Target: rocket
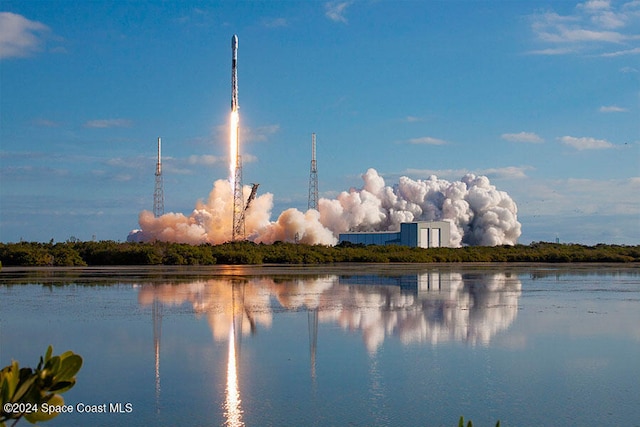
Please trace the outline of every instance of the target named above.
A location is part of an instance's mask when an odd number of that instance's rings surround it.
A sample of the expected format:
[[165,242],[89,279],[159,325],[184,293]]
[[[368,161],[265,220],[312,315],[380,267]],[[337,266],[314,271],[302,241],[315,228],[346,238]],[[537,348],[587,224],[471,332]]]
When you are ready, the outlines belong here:
[[238,111],[238,98],[237,75],[237,59],[238,41],[238,37],[234,34],[231,39],[232,55],[232,85],[231,108],[232,113]]

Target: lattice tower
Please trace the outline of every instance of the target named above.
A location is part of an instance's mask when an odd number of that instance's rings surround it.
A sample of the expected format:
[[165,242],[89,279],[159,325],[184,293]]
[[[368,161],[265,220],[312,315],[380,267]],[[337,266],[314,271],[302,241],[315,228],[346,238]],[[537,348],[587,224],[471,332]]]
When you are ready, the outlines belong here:
[[158,139],[157,148],[158,152],[157,163],[155,175],[154,203],[153,211],[155,217],[163,216],[164,212],[164,199],[163,178],[162,174],[161,151],[161,139],[159,136]]
[[316,137],[315,133],[312,133],[312,157],[310,170],[309,185],[308,205],[308,209],[318,209],[318,176],[317,172],[316,151]]
[[242,175],[242,161],[239,153],[236,158],[236,163],[234,179],[234,195],[233,226],[232,241],[243,240],[245,237],[245,229],[244,206],[243,194]]

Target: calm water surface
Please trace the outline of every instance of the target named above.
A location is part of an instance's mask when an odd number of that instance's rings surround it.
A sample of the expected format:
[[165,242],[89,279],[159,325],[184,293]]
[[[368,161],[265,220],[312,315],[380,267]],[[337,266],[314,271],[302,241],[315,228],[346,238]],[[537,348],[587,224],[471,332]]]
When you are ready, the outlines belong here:
[[[334,267],[226,267],[179,269],[149,268],[130,269],[20,270],[5,268],[0,275],[0,367],[16,360],[33,367],[50,343],[56,354],[71,349],[85,358],[76,386],[63,396],[76,409],[45,424],[54,426],[455,426],[461,414],[478,426],[490,426],[500,419],[503,426],[613,425],[640,426],[640,266],[591,265],[574,267],[547,265],[514,266],[357,265]],[[86,414],[77,412],[80,405],[122,404],[123,413]]]

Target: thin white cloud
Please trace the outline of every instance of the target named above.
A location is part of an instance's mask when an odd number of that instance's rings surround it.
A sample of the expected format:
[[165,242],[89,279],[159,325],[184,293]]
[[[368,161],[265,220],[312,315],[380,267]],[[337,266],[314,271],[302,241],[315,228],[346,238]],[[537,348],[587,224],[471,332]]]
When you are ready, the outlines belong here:
[[30,20],[21,15],[9,12],[0,12],[0,58],[26,57],[40,50],[43,42],[43,34],[49,32],[49,27],[39,22]]
[[242,155],[242,159],[243,163],[254,163],[258,161],[258,159],[255,155],[247,153],[243,153]]
[[599,112],[606,113],[611,113],[626,112],[629,110],[615,105],[610,105],[612,106],[602,106],[599,108]]
[[412,138],[406,141],[411,144],[422,145],[444,145],[448,144],[448,142],[444,140],[427,136],[423,137],[415,138]]
[[[141,164],[149,163],[150,165],[155,164],[155,157],[153,163],[146,158],[141,156],[137,156],[135,157],[115,157],[104,159],[94,159],[110,167],[125,169],[139,169]],[[171,158],[167,156],[163,156],[163,162]]]
[[604,53],[599,56],[606,57],[616,57],[630,55],[635,55],[640,54],[640,47],[636,48],[635,48],[617,51]]
[[508,166],[510,167],[495,168],[491,168],[478,171],[477,174],[481,175],[485,175],[491,178],[502,179],[522,179],[527,178],[526,171],[534,169],[533,167],[529,166]]
[[54,53],[61,54],[65,54],[69,53],[65,46],[57,46],[49,49],[49,52]]
[[610,1],[608,0],[588,0],[584,3],[577,6],[579,7],[588,10],[606,10],[610,8]]
[[482,175],[494,179],[507,179],[507,180],[527,178],[526,171],[535,169],[531,166],[506,166],[508,167],[491,168],[475,170],[461,169],[407,169],[400,175],[406,175],[413,178],[427,178],[434,176],[444,179],[454,180],[458,180],[462,177],[470,173],[478,176]]
[[185,165],[185,161],[176,160],[176,161],[168,163],[163,163],[163,173],[167,173],[171,175],[194,175],[194,171],[192,167]]
[[120,157],[114,157],[112,158],[108,158],[104,163],[108,165],[108,166],[123,167],[132,167],[133,163],[131,159],[127,159]]
[[117,174],[114,176],[114,180],[118,182],[127,182],[132,180],[133,178],[134,177],[129,174]]
[[227,159],[211,155],[192,155],[188,157],[187,162],[191,165],[198,165],[211,166],[216,165],[221,162],[227,163]]
[[133,126],[131,120],[125,119],[98,119],[96,120],[90,120],[84,123],[84,127],[91,128],[125,128]]
[[[240,138],[241,144],[247,142],[267,142],[271,136],[280,131],[280,124],[271,124],[252,128],[244,126],[240,126]],[[216,140],[227,142],[229,137],[228,123],[215,126]],[[207,145],[211,142],[207,139],[201,141]]]
[[626,66],[622,68],[621,67],[620,72],[627,74],[630,73],[638,73],[638,69],[632,67]]
[[466,169],[421,169],[409,168],[398,174],[389,174],[389,176],[394,176],[405,175],[409,177],[417,179],[424,178],[428,178],[432,176],[435,176],[439,178],[454,179],[459,179],[470,172]]
[[52,128],[59,127],[61,124],[53,120],[45,119],[40,118],[42,119],[37,119],[33,121],[33,124],[40,127],[47,127]]
[[613,144],[608,141],[600,139],[596,139],[591,137],[582,137],[564,136],[559,138],[561,142],[578,150],[589,150],[606,149],[613,148],[615,144]]
[[38,151],[19,152],[11,151],[0,151],[0,159],[15,160],[20,161],[25,159],[27,160],[40,159],[44,158],[47,159],[51,158],[50,154]]
[[[206,154],[195,154],[184,157],[179,157],[163,156],[163,172],[172,175],[195,175],[199,170],[221,167],[225,168],[228,164],[228,156],[218,156]],[[120,166],[128,168],[135,168],[139,169],[141,163],[155,164],[155,156],[153,160],[148,158],[143,159],[133,158],[120,160]],[[245,164],[249,162],[243,153],[242,159]]]
[[589,42],[597,42],[620,43],[627,39],[627,37],[619,32],[609,31],[599,31],[583,29],[577,29],[559,28],[554,32],[544,32],[539,34],[539,37],[544,41],[555,43],[566,43]]
[[[639,43],[640,37],[634,30],[640,20],[640,8],[637,1],[613,4],[607,0],[589,0],[576,6],[573,13],[568,15],[560,15],[554,12],[547,12],[534,16],[531,28],[539,41],[549,46],[528,53],[542,55],[554,55],[576,53],[590,53],[602,56],[610,56],[631,55],[640,53]],[[611,45],[623,47],[611,51]]]
[[529,51],[528,53],[532,55],[545,55],[549,56],[558,55],[564,55],[574,53],[578,52],[577,51],[577,50],[573,48],[547,48],[549,49],[544,49]]
[[269,28],[279,28],[286,27],[288,26],[288,22],[286,18],[285,18],[279,17],[281,18],[266,18],[262,20],[262,23],[264,27]]
[[501,135],[502,139],[512,142],[535,143],[541,143],[545,141],[541,137],[534,133],[528,132],[523,132],[517,133],[506,133]]
[[577,6],[578,9],[582,9],[589,18],[591,22],[601,27],[613,29],[614,28],[620,28],[625,26],[628,17],[623,13],[619,13],[611,9],[611,2],[608,0],[590,0]]
[[351,1],[334,1],[325,3],[325,16],[331,20],[335,22],[347,23],[346,13],[347,9],[353,2]]
[[606,28],[620,28],[625,26],[625,21],[623,16],[613,13],[609,11],[605,11],[605,12],[601,14],[594,18],[594,22],[599,24]]
[[403,119],[404,122],[411,123],[421,122],[424,121],[422,118],[415,116],[408,116]]
[[636,215],[640,214],[640,201],[630,195],[640,193],[640,180],[637,176],[631,178],[603,180],[570,178],[554,180],[541,179],[525,181],[513,196],[519,207],[519,211],[527,215],[586,215],[603,214]]
[[191,27],[198,27],[202,28],[210,26],[212,21],[216,21],[212,11],[208,11],[201,8],[196,7],[190,10],[185,9],[184,14],[181,15],[174,18],[177,23],[181,25],[187,25]]
[[[154,169],[155,160],[143,156],[129,157],[99,157],[82,154],[55,154],[40,152],[8,152],[7,157],[18,160],[29,160],[29,166],[10,169],[4,171],[0,167],[0,175],[4,179],[17,180],[36,180],[50,184],[54,184],[60,179],[72,179],[80,185],[88,180],[101,178],[110,181],[125,181],[137,178],[147,170],[151,173]],[[13,176],[16,172],[20,172],[17,176]],[[148,164],[148,168],[143,167]]]
[[267,125],[254,128],[256,129],[248,128],[241,128],[242,135],[243,141],[260,142],[266,142],[270,136],[277,133],[280,129],[280,125],[276,124]]

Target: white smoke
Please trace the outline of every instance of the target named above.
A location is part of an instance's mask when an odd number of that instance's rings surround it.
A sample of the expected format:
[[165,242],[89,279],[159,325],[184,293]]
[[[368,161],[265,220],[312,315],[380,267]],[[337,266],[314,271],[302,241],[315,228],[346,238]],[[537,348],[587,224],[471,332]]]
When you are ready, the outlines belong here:
[[[198,201],[195,208],[189,216],[178,213],[168,213],[156,218],[151,211],[142,211],[139,216],[139,223],[142,229],[132,231],[127,238],[128,241],[152,241],[156,240],[181,243],[198,244],[206,243],[217,244],[232,240],[232,227],[231,220],[233,213],[233,195],[230,183],[225,180],[217,180],[206,202]],[[268,193],[263,195],[256,197],[245,211],[245,218],[246,230],[250,233],[268,226],[273,202],[273,195]],[[250,193],[250,186],[244,186],[243,190],[245,201]]]
[[452,223],[451,246],[472,245],[488,245],[515,244],[521,233],[521,225],[517,220],[517,206],[506,192],[496,190],[487,177],[467,174],[460,181],[450,182],[432,176],[426,180],[414,180],[403,176],[393,188],[385,185],[384,180],[374,169],[370,169],[363,175],[364,185],[360,190],[352,189],[348,192],[343,192],[334,200],[320,199],[319,204],[322,224],[337,234],[351,230],[358,231],[392,231],[399,230],[401,222],[442,220]]
[[[305,213],[293,208],[285,210],[274,223],[270,221],[273,197],[269,192],[254,199],[246,211],[245,227],[248,239],[258,243],[270,243],[281,241],[335,245],[339,234],[348,231],[398,231],[402,222],[440,220],[451,222],[451,246],[516,244],[521,232],[521,225],[517,219],[517,205],[506,192],[497,190],[485,176],[466,175],[459,181],[451,182],[432,176],[425,180],[414,180],[403,176],[395,186],[389,187],[375,169],[370,169],[362,176],[364,183],[363,188],[344,191],[335,199],[319,199],[318,211],[310,210]],[[172,213],[156,218],[148,211],[141,212],[139,220],[142,229],[131,232],[128,241],[149,241],[158,240],[196,244],[203,243],[222,243],[231,240],[233,195],[228,181],[220,180],[215,182],[207,203],[199,202],[190,216]],[[250,189],[247,185],[244,189],[244,198],[248,197]]]

